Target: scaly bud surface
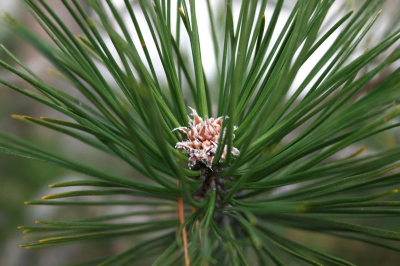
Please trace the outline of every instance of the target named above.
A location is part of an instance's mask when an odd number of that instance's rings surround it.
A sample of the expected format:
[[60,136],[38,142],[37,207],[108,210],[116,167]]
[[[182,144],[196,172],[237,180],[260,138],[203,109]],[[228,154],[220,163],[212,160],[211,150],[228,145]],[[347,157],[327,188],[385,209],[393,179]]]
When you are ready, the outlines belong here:
[[[186,134],[186,141],[178,142],[175,147],[177,149],[183,149],[189,157],[189,163],[188,165],[190,169],[200,161],[212,170],[212,162],[218,148],[218,143],[221,136],[221,127],[224,117],[214,118],[206,118],[205,121],[197,114],[196,110],[191,108],[193,119],[189,118],[189,127],[180,127],[173,130],[173,131],[178,130]],[[225,145],[219,162],[223,162],[225,160],[227,153],[227,145]],[[235,156],[239,156],[239,150],[233,146],[230,152]],[[225,137],[225,130],[221,137]],[[234,130],[236,130],[235,126]]]

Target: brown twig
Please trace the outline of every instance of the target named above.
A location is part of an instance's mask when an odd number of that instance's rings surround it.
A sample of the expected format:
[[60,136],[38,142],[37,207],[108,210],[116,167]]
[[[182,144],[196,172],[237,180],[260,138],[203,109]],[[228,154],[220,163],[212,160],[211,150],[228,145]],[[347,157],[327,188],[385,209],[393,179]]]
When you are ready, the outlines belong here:
[[[185,265],[188,266],[190,266],[190,260],[188,251],[188,247],[187,234],[186,227],[183,227],[182,234],[184,246],[185,261]],[[178,201],[178,206],[177,204],[178,211],[178,215],[180,220],[180,224],[183,225],[185,221],[184,210],[183,198],[179,196]],[[179,179],[178,181],[178,186],[181,186]]]

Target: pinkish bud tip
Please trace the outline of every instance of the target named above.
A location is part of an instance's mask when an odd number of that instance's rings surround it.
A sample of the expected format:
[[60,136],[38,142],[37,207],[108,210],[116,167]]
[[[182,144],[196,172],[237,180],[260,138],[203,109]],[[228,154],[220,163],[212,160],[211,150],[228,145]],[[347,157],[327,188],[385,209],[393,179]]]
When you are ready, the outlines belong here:
[[[176,128],[172,131],[178,130],[186,134],[186,141],[178,142],[175,147],[177,149],[183,149],[185,153],[189,156],[189,168],[192,168],[197,162],[201,162],[211,169],[212,167],[212,162],[218,147],[218,143],[221,133],[221,125],[225,117],[213,118],[206,118],[204,122],[194,109],[189,107],[192,111],[193,120],[189,116],[189,128],[185,127]],[[231,152],[233,156],[238,156],[240,153],[238,149],[232,146]],[[220,159],[221,163],[226,157],[227,151],[227,145],[225,145],[223,153]],[[234,130],[238,129],[235,125]],[[225,130],[222,135],[225,136]]]

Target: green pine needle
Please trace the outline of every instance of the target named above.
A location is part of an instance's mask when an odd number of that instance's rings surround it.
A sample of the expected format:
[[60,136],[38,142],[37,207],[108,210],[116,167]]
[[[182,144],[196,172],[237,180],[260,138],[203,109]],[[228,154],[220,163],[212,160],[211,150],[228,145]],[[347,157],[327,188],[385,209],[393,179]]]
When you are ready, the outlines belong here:
[[[288,5],[282,0],[272,1],[206,2],[207,14],[199,12],[200,2],[183,0],[173,1],[124,1],[121,7],[110,1],[86,0],[87,8],[78,0],[60,1],[81,31],[76,36],[46,1],[23,0],[22,3],[53,41],[45,40],[7,14],[2,19],[10,29],[37,49],[54,67],[49,73],[73,86],[83,97],[78,98],[46,82],[2,44],[3,51],[16,63],[0,62],[1,66],[27,82],[40,93],[35,93],[3,80],[2,84],[63,114],[65,119],[12,115],[15,119],[56,131],[113,156],[137,171],[137,176],[123,177],[66,157],[6,133],[0,132],[0,151],[56,165],[88,177],[53,184],[48,187],[68,189],[33,201],[26,201],[26,205],[101,206],[139,206],[140,210],[89,217],[76,208],[81,219],[70,221],[36,221],[37,225],[20,227],[32,242],[19,245],[28,249],[43,248],[79,242],[106,240],[111,243],[116,237],[130,239],[130,246],[118,252],[72,265],[135,265],[151,260],[154,265],[216,265],[313,264],[355,265],[348,259],[332,254],[317,242],[312,244],[291,238],[287,233],[292,230],[339,236],[343,246],[347,246],[346,237],[399,252],[389,241],[400,241],[400,232],[385,229],[382,222],[364,225],[366,218],[397,222],[400,215],[400,202],[396,201],[400,180],[400,147],[397,143],[386,149],[373,145],[399,126],[400,107],[396,103],[400,98],[400,46],[400,29],[396,23],[383,39],[375,39],[365,48],[365,39],[374,36],[374,26],[386,12],[381,10],[384,1],[364,1],[358,9],[330,15],[337,3],[330,0],[314,1],[300,0]],[[204,62],[208,56],[201,33],[205,17],[209,20],[215,75],[206,74]],[[146,220],[125,222],[122,218],[142,217]],[[322,56],[315,62],[315,55],[322,52]],[[289,16],[283,21],[284,11]]]

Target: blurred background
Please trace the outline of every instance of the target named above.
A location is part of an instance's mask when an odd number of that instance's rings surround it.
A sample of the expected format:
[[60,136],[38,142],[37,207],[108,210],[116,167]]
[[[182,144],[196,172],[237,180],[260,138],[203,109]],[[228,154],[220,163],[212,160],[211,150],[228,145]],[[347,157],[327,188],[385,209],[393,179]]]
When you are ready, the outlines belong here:
[[[48,207],[23,205],[24,201],[39,199],[50,192],[47,185],[64,180],[78,179],[80,175],[51,165],[0,153],[0,265],[56,265],[73,255],[78,261],[83,252],[75,247],[64,247],[56,250],[27,250],[17,247],[23,240],[21,231],[16,228],[20,225],[31,225],[36,220],[57,220],[67,216],[71,219],[83,211],[94,215],[110,211],[100,207]],[[41,127],[20,122],[11,118],[11,114],[28,115],[34,117],[44,116],[59,118],[60,114],[0,84],[0,130],[18,136],[71,158],[102,168],[116,174],[127,176],[135,174],[128,166],[111,157],[85,146],[70,138]],[[305,234],[297,232],[288,232],[294,240],[312,243],[319,242],[322,249],[359,265],[398,265],[400,260],[398,253],[351,240],[345,240],[345,246],[340,238],[319,235]],[[4,45],[37,74],[55,87],[80,97],[69,85],[48,73],[52,66],[32,47],[2,25],[0,32],[0,43]],[[390,0],[382,7],[383,13],[355,54],[359,54],[398,27],[400,7],[398,0]],[[215,71],[215,59],[211,40],[210,25],[208,21],[206,0],[199,0],[198,13],[206,15],[200,16],[200,37],[202,44],[202,53],[206,75],[212,81]],[[0,8],[2,12],[7,12],[44,38],[49,39],[34,19],[17,0],[0,0]],[[394,146],[399,142],[398,131],[392,131],[364,143],[372,151]],[[336,21],[351,9],[356,8],[364,1],[338,0],[328,17]],[[58,1],[48,1],[75,35],[82,33]],[[0,68],[0,78],[27,89],[33,89],[19,78]],[[377,220],[366,221],[371,225],[378,223],[388,229],[400,231],[399,219]],[[295,1],[287,0],[280,19],[281,28]],[[223,6],[213,2],[217,24],[219,17],[218,12],[222,10]],[[15,64],[0,48],[0,58],[13,65]],[[389,70],[374,79],[375,84],[384,78]],[[271,13],[273,4],[270,4],[266,13],[267,23]],[[302,80],[300,76],[293,84],[293,91]],[[312,65],[323,53],[321,52],[308,63]],[[115,244],[111,247],[104,244],[103,249],[119,249]],[[114,0],[120,7],[123,1]],[[156,53],[152,53],[156,63],[157,59]],[[156,70],[162,72],[160,64]],[[308,73],[307,64],[303,70]],[[187,39],[183,38],[182,43],[187,43]],[[234,9],[236,17],[239,9]],[[102,252],[101,248],[93,252]],[[92,252],[84,249],[85,253]]]

